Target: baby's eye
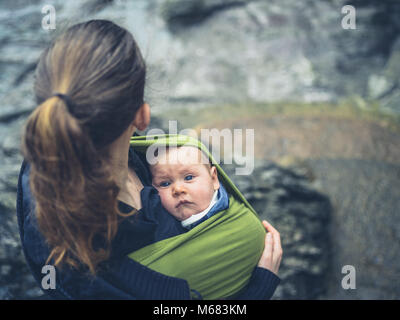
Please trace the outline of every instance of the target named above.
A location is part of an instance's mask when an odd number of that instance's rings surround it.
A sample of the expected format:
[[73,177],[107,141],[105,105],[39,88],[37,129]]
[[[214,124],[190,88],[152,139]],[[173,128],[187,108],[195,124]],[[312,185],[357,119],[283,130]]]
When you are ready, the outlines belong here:
[[170,184],[170,182],[166,181],[164,181],[160,183],[159,186],[162,187],[168,187]]
[[195,177],[192,175],[187,175],[187,177],[186,175],[184,179],[187,181],[189,181],[193,179]]

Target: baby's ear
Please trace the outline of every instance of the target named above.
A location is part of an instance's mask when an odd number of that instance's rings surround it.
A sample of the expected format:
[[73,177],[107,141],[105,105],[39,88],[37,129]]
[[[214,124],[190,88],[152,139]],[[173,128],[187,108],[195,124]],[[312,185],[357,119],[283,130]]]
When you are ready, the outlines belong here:
[[218,190],[220,186],[217,172],[217,168],[214,166],[212,166],[210,170],[211,176],[213,183],[214,190]]

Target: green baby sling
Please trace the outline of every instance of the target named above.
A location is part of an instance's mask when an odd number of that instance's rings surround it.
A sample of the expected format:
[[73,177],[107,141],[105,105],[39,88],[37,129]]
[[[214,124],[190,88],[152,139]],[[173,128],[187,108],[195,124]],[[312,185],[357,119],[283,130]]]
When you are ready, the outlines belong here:
[[219,212],[187,232],[146,246],[128,255],[132,259],[156,271],[172,277],[184,279],[188,282],[190,288],[200,293],[203,299],[215,299],[232,298],[249,282],[251,275],[261,256],[264,246],[265,230],[255,211],[211,155],[207,148],[198,140],[189,136],[181,135],[154,135],[150,136],[132,136],[130,143],[136,151],[145,153],[150,146],[191,146],[199,148],[208,156],[212,164],[216,166],[219,179],[226,189],[229,196],[229,208]]

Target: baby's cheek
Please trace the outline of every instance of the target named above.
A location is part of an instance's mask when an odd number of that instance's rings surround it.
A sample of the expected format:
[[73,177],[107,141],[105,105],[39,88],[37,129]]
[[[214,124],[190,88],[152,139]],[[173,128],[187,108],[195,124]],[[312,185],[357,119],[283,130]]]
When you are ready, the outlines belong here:
[[214,192],[215,191],[210,191],[208,190],[201,193],[199,191],[199,196],[198,194],[199,200],[199,206],[202,207],[198,209],[202,210],[205,210],[209,205],[212,199]]
[[165,209],[171,213],[172,209],[173,209],[173,205],[172,201],[168,195],[163,192],[159,192],[160,197],[161,201],[162,204]]
[[164,192],[160,191],[159,190],[159,195],[161,199],[161,201],[164,206],[168,204],[167,196],[166,196]]

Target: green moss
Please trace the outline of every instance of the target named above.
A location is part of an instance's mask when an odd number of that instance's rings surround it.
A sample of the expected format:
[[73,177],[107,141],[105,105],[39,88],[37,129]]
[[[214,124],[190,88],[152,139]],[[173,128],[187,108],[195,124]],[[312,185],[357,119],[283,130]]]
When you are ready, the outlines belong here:
[[259,116],[266,117],[275,115],[296,116],[306,117],[319,116],[341,118],[361,119],[373,122],[379,122],[385,125],[392,130],[400,132],[400,115],[387,112],[382,109],[377,101],[368,101],[358,96],[352,96],[335,103],[322,102],[310,103],[288,102],[264,103],[249,103],[237,105],[222,105],[197,109],[191,109],[191,108],[171,110],[166,114],[160,114],[161,117],[172,120],[178,120],[181,125],[186,128],[194,128],[209,123],[213,123],[241,118],[253,118]]

